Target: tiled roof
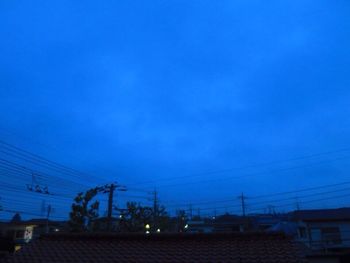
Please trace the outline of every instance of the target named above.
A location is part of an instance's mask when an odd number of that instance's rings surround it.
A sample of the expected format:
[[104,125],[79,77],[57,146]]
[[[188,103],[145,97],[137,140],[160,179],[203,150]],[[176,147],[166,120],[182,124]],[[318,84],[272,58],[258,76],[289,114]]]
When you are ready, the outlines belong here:
[[304,210],[294,211],[292,215],[292,218],[296,220],[311,221],[319,221],[340,220],[349,220],[350,218],[350,208],[340,208],[336,209],[328,209],[308,210]]
[[280,262],[291,263],[304,262],[302,258],[298,253],[297,245],[287,238],[279,234],[251,234],[156,234],[152,235],[128,234],[123,235],[112,234],[108,235],[104,234],[68,234],[50,235],[44,236],[28,245],[15,254],[6,258],[3,262],[42,262],[49,263],[58,262],[62,263],[69,262],[102,262],[106,263],[115,262],[218,262],[251,263],[257,262],[262,263],[269,263]]

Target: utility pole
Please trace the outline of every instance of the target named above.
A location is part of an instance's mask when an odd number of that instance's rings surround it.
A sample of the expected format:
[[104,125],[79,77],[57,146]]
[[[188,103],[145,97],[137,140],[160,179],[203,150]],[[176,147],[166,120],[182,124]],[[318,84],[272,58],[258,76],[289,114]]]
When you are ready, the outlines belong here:
[[121,191],[126,191],[126,188],[117,184],[113,183],[112,183],[108,185],[104,185],[106,186],[102,187],[103,191],[103,193],[108,193],[108,203],[107,222],[107,229],[108,231],[112,230],[112,217],[113,203],[114,191],[118,190]]
[[269,205],[267,206],[268,210],[268,212],[271,216],[272,215],[276,214],[275,210],[275,206],[273,205]]
[[153,224],[153,228],[155,232],[158,228],[158,209],[159,205],[158,200],[158,195],[156,190],[154,190],[153,195],[153,222],[154,220]]
[[193,211],[192,204],[190,204],[189,207],[189,212],[190,218],[192,221],[193,217]]
[[244,217],[246,214],[246,209],[245,200],[246,198],[242,192],[241,194],[238,198],[241,200],[242,214]]
[[296,197],[296,210],[299,211],[300,209],[300,203],[298,197]]
[[52,209],[51,205],[49,204],[47,208],[47,213],[46,228],[46,233],[49,233],[49,217],[51,213]]
[[43,217],[45,217],[46,207],[46,201],[44,200],[42,200],[41,209],[41,217],[45,218]]
[[107,190],[109,194],[108,199],[108,206],[107,223],[107,230],[110,231],[111,229],[112,221],[112,217],[113,199],[114,191],[116,188],[115,184],[111,183],[107,188],[109,190]]

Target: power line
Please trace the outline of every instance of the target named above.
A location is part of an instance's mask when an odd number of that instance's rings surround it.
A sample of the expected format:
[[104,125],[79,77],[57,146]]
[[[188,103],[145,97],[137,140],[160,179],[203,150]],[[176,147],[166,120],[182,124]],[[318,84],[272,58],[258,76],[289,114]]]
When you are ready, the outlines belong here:
[[82,175],[85,179],[93,178],[98,181],[102,179],[85,173],[83,173],[75,169],[58,163],[47,159],[43,157],[25,150],[18,147],[5,142],[2,140],[0,140],[0,144],[6,149],[16,153],[16,154],[30,159],[39,161],[48,165],[48,166],[55,167],[60,170],[62,171],[66,171],[66,173],[70,173],[72,176],[76,176],[80,179]]
[[290,167],[267,171],[264,172],[252,173],[239,176],[234,176],[217,178],[211,179],[197,180],[196,182],[180,183],[176,184],[162,185],[157,185],[157,187],[162,188],[169,188],[183,186],[191,185],[191,187],[194,183],[198,184],[199,183],[209,183],[225,181],[233,180],[251,177],[268,174],[291,171],[293,170],[305,168],[310,167],[317,165],[320,165],[330,163],[336,161],[348,159],[350,158],[350,156],[345,156],[347,157],[338,158],[331,160],[314,163],[303,165]]
[[[77,170],[47,159],[41,156],[32,153],[28,151],[12,145],[1,140],[0,141],[0,146],[4,149],[0,151],[1,152],[10,156],[15,157],[39,166],[53,170],[60,173],[60,174],[64,174],[77,179],[81,180],[83,175],[84,181],[88,180],[92,178],[95,178],[96,182],[100,183],[101,178],[98,178],[85,173],[83,173]],[[141,192],[148,192],[148,190],[142,189],[133,188],[129,188],[130,191]],[[5,161],[9,162],[8,160],[0,159],[4,162]],[[20,168],[28,168],[23,166]],[[61,179],[63,178],[57,177]]]
[[[303,198],[312,197],[320,195],[324,195],[332,193],[336,193],[344,191],[349,191],[350,189],[350,187],[346,188],[338,189],[335,190],[323,192],[310,194],[308,195],[298,196],[298,198]],[[252,203],[251,205],[263,204],[272,203],[277,203],[282,201],[291,200],[295,199],[295,197],[289,197],[291,198],[278,199],[265,201]]]
[[187,175],[168,178],[154,180],[134,183],[130,186],[137,185],[152,184],[156,183],[160,181],[170,181],[195,177],[200,177],[198,176],[217,174],[234,171],[237,170],[243,170],[251,168],[255,168],[274,165],[277,164],[303,160],[322,156],[325,156],[338,153],[346,152],[350,151],[350,148],[344,148],[336,150],[318,153],[301,156],[287,159],[283,160],[277,160],[269,162],[257,164],[253,164],[244,166],[230,168],[211,171],[192,174]]
[[0,166],[1,168],[6,169],[19,174],[27,175],[31,176],[33,173],[37,175],[39,175],[43,178],[49,180],[59,181],[60,183],[64,183],[71,186],[72,185],[79,185],[84,187],[85,188],[92,187],[87,185],[69,180],[70,179],[64,179],[60,177],[50,175],[46,173],[17,164],[8,160],[7,160],[0,158]]
[[[35,213],[19,210],[3,209],[4,210],[0,210],[0,211],[9,213],[13,213],[16,214],[16,213],[28,215],[41,217],[41,215],[37,213]],[[66,217],[54,216],[52,217],[57,218],[64,219],[66,220],[67,218]]]
[[[72,174],[68,173],[63,170],[58,169],[54,167],[46,166],[48,165],[35,161],[29,160],[25,158],[20,158],[23,160],[32,164],[52,170],[61,174],[68,175],[69,177],[73,177],[77,179],[82,179],[81,177],[73,176]],[[11,154],[7,153],[6,155],[14,157],[18,157],[18,156]],[[4,153],[4,151],[0,151],[0,152]]]
[[[90,175],[78,171],[74,169],[49,160],[45,158],[7,143],[1,140],[0,141],[2,150],[0,150],[3,154],[17,158],[38,166],[58,172],[61,174],[67,175],[71,178],[84,179],[89,178],[91,179]],[[66,185],[70,187],[75,186],[83,187],[88,190],[87,186],[70,180],[55,176],[50,175],[15,163],[8,160],[2,159],[0,157],[0,168],[7,170],[15,175],[16,180],[21,180],[21,178],[18,174],[29,177],[34,172],[41,176],[40,178],[50,184],[55,184],[56,188]],[[159,181],[169,181],[184,178],[189,178],[207,174],[214,174],[226,172],[234,170],[240,170],[259,167],[270,166],[275,164],[312,158],[349,151],[350,148],[346,148],[335,151],[332,151],[304,156],[285,160],[275,161],[267,163],[234,168],[198,174],[164,179]],[[316,163],[285,168],[264,172],[252,173],[240,176],[207,180],[199,180],[196,182],[205,182],[222,181],[247,177],[270,173],[274,173],[283,171],[287,171],[325,163],[349,158],[350,156],[343,157]],[[321,187],[318,187],[305,190],[292,191],[261,196],[251,198],[253,199],[289,194],[299,192],[321,189]],[[166,185],[161,188],[168,187],[187,185],[188,184],[183,184]],[[147,190],[141,189],[134,189],[134,191],[147,192]],[[243,208],[245,214],[245,204],[243,198],[241,200],[244,204]],[[60,195],[66,195],[63,193],[57,193],[56,197]],[[218,201],[212,201],[209,203],[218,203]],[[140,198],[146,199],[146,197],[137,196]],[[260,204],[265,202],[258,202],[254,204]],[[227,200],[219,202],[227,202]]]
[[[346,194],[344,195],[332,196],[330,197],[311,200],[302,201],[303,204],[313,203],[317,202],[321,202],[323,201],[337,199],[346,197],[350,197],[350,194]],[[219,207],[201,208],[201,210],[207,210],[212,211],[220,209],[226,209],[234,207],[238,207],[237,208],[234,213],[237,214],[239,214],[241,210],[239,209],[240,205],[238,206],[232,205],[229,205],[225,206]],[[265,208],[266,210],[266,206],[262,207],[261,207],[253,209],[249,209],[249,214],[251,214],[253,212],[259,212],[264,210]],[[295,203],[291,202],[293,203],[287,203],[279,205],[275,205],[275,207],[290,207]]]
[[[292,197],[283,199],[267,200],[250,204],[247,205],[245,202],[246,198],[244,195],[243,198],[244,202],[224,206],[220,207],[216,206],[200,208],[203,210],[211,210],[227,208],[236,208],[238,212],[239,210],[237,209],[241,208],[242,213],[245,214],[247,206],[249,207],[263,204],[268,205],[275,204],[279,202],[284,201],[292,200],[296,197]],[[336,190],[320,192],[307,195],[299,196],[297,197],[300,198],[308,198],[317,196],[322,195],[326,195],[350,190],[350,187],[347,188],[337,189]],[[242,202],[242,195],[239,197]],[[180,206],[176,207],[180,209]],[[235,199],[231,200],[234,201],[234,200]],[[304,203],[304,201],[301,202]],[[248,210],[251,211],[251,209]]]
[[[350,194],[346,194],[344,195],[332,196],[327,198],[323,198],[311,200],[304,201],[302,202],[303,204],[308,203],[320,202],[330,200],[342,198],[346,197],[350,197]],[[289,204],[277,205],[275,206],[277,207],[288,207],[293,205],[293,203],[287,203]],[[252,211],[260,211],[265,208],[259,208],[261,209],[256,209]]]
[[292,191],[279,192],[277,193],[262,195],[258,196],[250,197],[250,199],[257,199],[269,197],[274,196],[284,195],[289,194],[299,193],[301,192],[317,190],[331,187],[342,186],[349,184],[350,184],[350,181],[345,181],[345,182],[333,184],[324,185],[320,186],[314,187],[305,188]]
[[[257,196],[249,197],[249,199],[260,199],[268,197],[272,197],[277,196],[294,194],[304,192],[313,191],[321,189],[329,188],[333,187],[342,186],[350,184],[350,180],[345,182],[334,184],[330,184],[319,186],[306,188],[298,189],[299,190],[281,192]],[[226,199],[216,200],[201,202],[191,202],[192,204],[197,205],[213,204],[222,203],[233,202],[237,199],[233,198],[228,198]],[[180,203],[166,206],[169,207],[178,207],[185,206],[189,203],[188,202],[184,203]]]
[[[80,192],[84,189],[89,189],[93,186],[89,186],[63,179],[54,177],[49,177],[49,175],[47,175],[32,169],[22,167],[22,170],[13,165],[5,164],[5,165],[1,163],[1,158],[0,161],[0,177],[1,179],[1,175],[10,176],[12,181],[17,180],[23,182],[23,180],[28,180],[30,176],[32,176],[33,172],[36,176],[39,176],[39,179],[48,184],[54,184],[55,186],[59,186],[66,189],[69,188],[76,193]],[[139,196],[136,197],[140,198],[146,198],[145,196],[143,197]],[[127,189],[133,192],[133,189]],[[135,197],[137,196],[129,196],[131,197]],[[29,172],[32,171],[32,173]]]

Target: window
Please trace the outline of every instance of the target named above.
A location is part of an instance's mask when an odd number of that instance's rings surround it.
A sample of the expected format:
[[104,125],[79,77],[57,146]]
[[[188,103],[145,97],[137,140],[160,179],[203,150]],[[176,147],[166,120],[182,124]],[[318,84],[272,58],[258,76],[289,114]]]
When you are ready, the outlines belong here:
[[24,238],[24,230],[18,230],[20,231],[16,231],[16,233],[15,237],[18,238]]
[[10,238],[14,238],[15,234],[15,231],[13,230],[8,230],[6,233],[6,237]]
[[321,229],[321,233],[322,241],[327,244],[341,244],[341,235],[338,227],[326,227],[328,228],[323,228]]
[[306,228],[304,227],[299,227],[298,231],[299,233],[299,237],[302,238],[306,238],[307,237],[306,232]]
[[239,225],[234,225],[232,226],[231,227],[231,231],[234,232],[241,232],[241,229]]

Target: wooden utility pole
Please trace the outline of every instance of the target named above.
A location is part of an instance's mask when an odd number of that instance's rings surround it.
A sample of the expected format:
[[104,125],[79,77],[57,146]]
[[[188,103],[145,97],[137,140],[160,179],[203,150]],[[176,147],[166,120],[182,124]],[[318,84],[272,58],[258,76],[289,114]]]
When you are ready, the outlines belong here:
[[193,217],[193,211],[192,204],[190,204],[189,207],[189,212],[190,218],[192,221]]
[[41,209],[41,217],[45,218],[43,217],[45,217],[46,207],[46,201],[44,200],[42,200]]
[[300,209],[300,203],[298,197],[296,197],[296,210],[299,211]]
[[154,212],[153,217],[153,222],[154,220],[153,225],[154,230],[155,232],[158,228],[158,205],[159,207],[158,201],[158,197],[156,189],[155,191],[154,189],[153,196],[154,194],[153,199],[153,211],[154,209],[153,214]]
[[49,233],[49,219],[52,209],[51,205],[49,204],[47,208],[47,213],[46,228],[46,233]]
[[104,190],[109,193],[108,198],[108,206],[107,223],[107,230],[110,231],[111,229],[112,222],[112,218],[113,200],[114,190],[116,189],[116,185],[112,183],[106,187],[108,189]]
[[244,217],[246,214],[246,209],[245,200],[246,198],[243,193],[239,196],[240,201],[241,199],[242,214]]
[[275,214],[276,213],[275,210],[275,206],[273,205],[268,205],[267,209],[268,207],[268,213],[271,214]]
[[127,191],[126,187],[114,183],[110,183],[112,184],[106,185],[103,188],[102,186],[103,192],[104,193],[108,193],[108,203],[107,220],[107,230],[110,231],[112,230],[112,217],[113,205],[114,191]]

